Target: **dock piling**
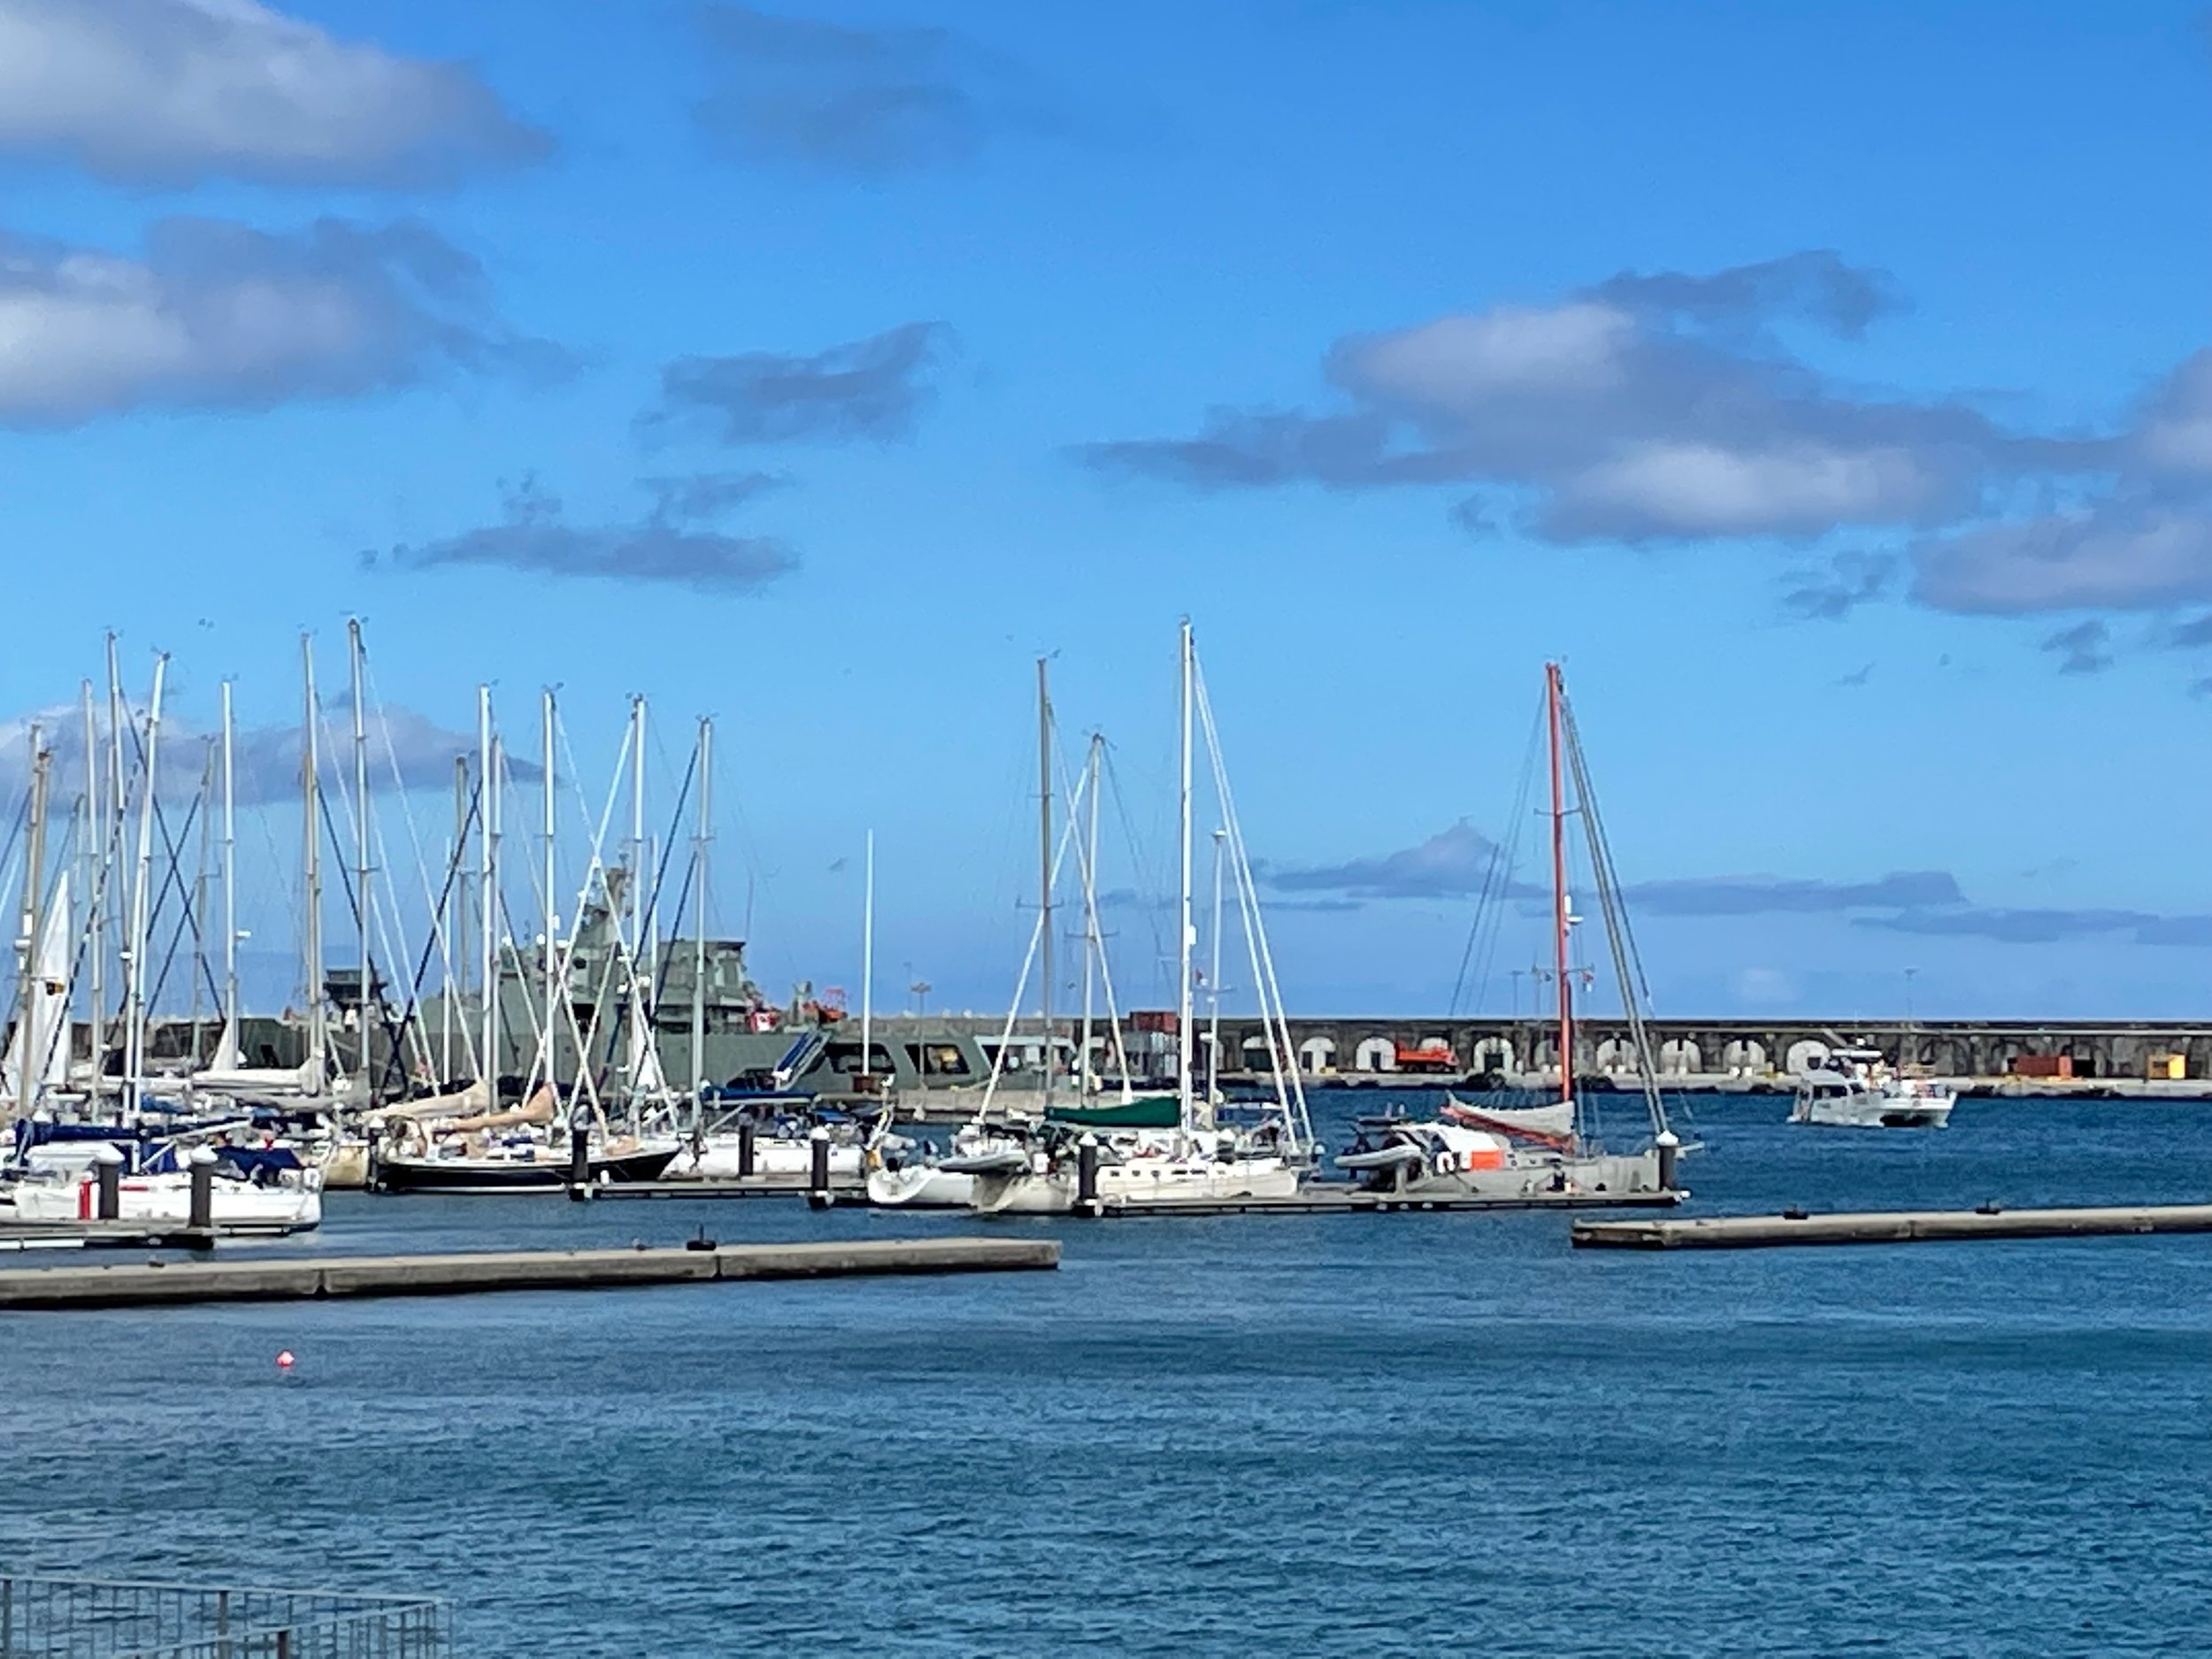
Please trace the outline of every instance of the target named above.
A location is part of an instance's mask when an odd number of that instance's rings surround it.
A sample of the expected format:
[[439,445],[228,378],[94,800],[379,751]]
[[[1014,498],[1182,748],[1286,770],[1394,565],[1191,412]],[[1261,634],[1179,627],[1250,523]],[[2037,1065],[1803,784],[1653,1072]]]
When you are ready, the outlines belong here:
[[587,1126],[572,1125],[570,1136],[570,1163],[569,1179],[572,1188],[588,1190],[590,1179],[588,1144],[589,1132]]
[[1676,1191],[1676,1173],[1680,1141],[1671,1130],[1663,1130],[1655,1139],[1654,1144],[1657,1153],[1658,1187],[1661,1191]]
[[119,1219],[119,1187],[123,1157],[119,1150],[111,1144],[102,1143],[93,1151],[96,1187],[96,1220],[112,1222]]
[[1087,1132],[1078,1143],[1078,1192],[1075,1210],[1078,1215],[1094,1217],[1100,1212],[1098,1174],[1100,1160],[1099,1142],[1094,1133]]
[[738,1134],[738,1175],[740,1179],[750,1179],[755,1172],[757,1129],[752,1118],[749,1116],[741,1120]]
[[830,1141],[827,1128],[818,1125],[811,1132],[810,1137],[810,1163],[808,1197],[810,1206],[818,1210],[829,1208],[835,1201],[830,1188]]
[[194,1149],[188,1159],[190,1180],[188,1229],[196,1232],[212,1232],[212,1187],[215,1156],[210,1148],[204,1146]]

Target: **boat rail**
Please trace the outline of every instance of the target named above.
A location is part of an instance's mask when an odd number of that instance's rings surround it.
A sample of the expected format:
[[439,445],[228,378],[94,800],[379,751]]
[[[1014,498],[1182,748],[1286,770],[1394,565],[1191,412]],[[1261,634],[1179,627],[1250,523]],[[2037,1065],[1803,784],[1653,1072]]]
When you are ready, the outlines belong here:
[[453,1651],[451,1605],[433,1598],[361,1594],[341,1591],[233,1587],[0,1574],[0,1659],[449,1659]]

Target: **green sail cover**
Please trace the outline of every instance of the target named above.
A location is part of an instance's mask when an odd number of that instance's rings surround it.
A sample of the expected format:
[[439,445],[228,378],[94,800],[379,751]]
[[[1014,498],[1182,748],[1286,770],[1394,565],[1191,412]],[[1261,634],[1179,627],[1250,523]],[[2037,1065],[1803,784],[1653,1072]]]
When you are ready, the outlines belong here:
[[1047,1122],[1082,1127],[1119,1129],[1172,1129],[1180,1122],[1179,1102],[1175,1094],[1138,1096],[1126,1102],[1117,1101],[1087,1106],[1054,1104],[1046,1113]]

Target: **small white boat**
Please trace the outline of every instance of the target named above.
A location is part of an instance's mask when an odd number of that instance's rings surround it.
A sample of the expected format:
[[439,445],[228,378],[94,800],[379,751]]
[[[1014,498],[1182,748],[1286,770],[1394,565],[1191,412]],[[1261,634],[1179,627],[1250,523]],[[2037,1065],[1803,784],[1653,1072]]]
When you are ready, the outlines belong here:
[[[1277,1152],[1247,1145],[1225,1132],[1176,1132],[1114,1139],[1102,1143],[1096,1195],[1102,1209],[1123,1209],[1297,1196],[1303,1170]],[[1053,1159],[1039,1152],[1029,1155],[1026,1168],[976,1175],[971,1209],[977,1214],[1066,1214],[1074,1210],[1079,1180],[1077,1158],[1066,1154]]]
[[[280,1235],[315,1228],[321,1219],[321,1181],[319,1171],[303,1167],[272,1181],[254,1180],[219,1170],[211,1186],[211,1220],[219,1230]],[[97,1176],[88,1170],[73,1179],[25,1178],[12,1187],[14,1220],[30,1225],[96,1221],[99,1217]],[[183,1228],[190,1220],[191,1177],[188,1172],[123,1175],[119,1182],[118,1220]]]
[[1801,1073],[1788,1122],[1819,1125],[1887,1128],[1944,1128],[1956,1102],[1956,1090],[1952,1085],[1936,1080],[1901,1076],[1890,1068],[1886,1056],[1878,1049],[1840,1047]]

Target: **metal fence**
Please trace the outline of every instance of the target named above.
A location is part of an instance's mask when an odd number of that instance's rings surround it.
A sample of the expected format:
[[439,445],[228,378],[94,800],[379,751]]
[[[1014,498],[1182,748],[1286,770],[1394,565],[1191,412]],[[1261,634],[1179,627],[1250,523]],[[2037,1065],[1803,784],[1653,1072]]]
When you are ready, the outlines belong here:
[[317,1591],[200,1586],[0,1575],[0,1659],[449,1659],[452,1652],[451,1609],[441,1601]]

